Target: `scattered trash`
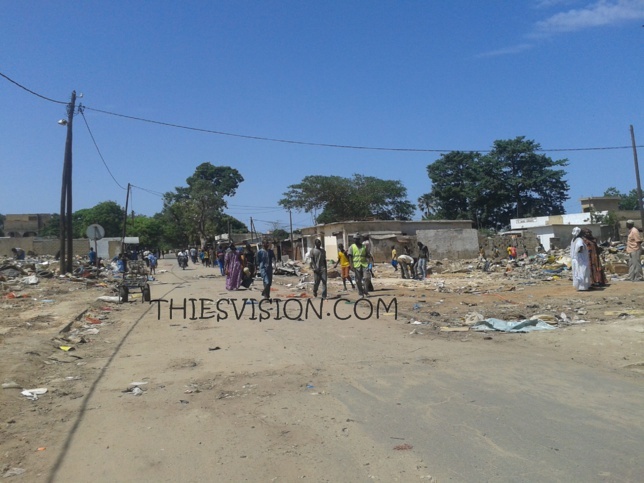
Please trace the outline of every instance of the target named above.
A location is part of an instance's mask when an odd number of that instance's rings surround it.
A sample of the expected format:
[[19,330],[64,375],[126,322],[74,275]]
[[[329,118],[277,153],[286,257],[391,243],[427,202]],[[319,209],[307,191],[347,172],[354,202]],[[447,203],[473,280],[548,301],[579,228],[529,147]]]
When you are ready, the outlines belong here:
[[59,346],[59,350],[60,349],[66,352],[75,350],[76,349],[72,346]]
[[416,328],[412,330],[409,334],[410,335],[422,335],[421,331],[420,333]]
[[37,276],[35,275],[31,275],[28,277],[26,277],[22,279],[21,283],[27,285],[35,285],[39,283],[39,280]]
[[209,351],[214,351],[222,349],[218,346],[214,347],[209,348]]
[[8,470],[3,474],[3,478],[6,478],[23,474],[27,471],[26,470],[22,468],[15,467]]
[[139,396],[142,395],[144,391],[138,386],[141,385],[148,384],[145,382],[139,382],[137,383],[131,383],[130,386],[131,386],[121,392],[123,393],[129,393],[135,396]]
[[104,302],[119,303],[121,302],[121,298],[117,296],[102,296],[97,298],[97,300],[104,301]]
[[180,400],[180,403],[183,404],[189,404],[189,401],[185,400]]
[[31,400],[38,400],[38,396],[47,393],[47,388],[36,388],[34,389],[27,389],[22,391],[21,394]]
[[440,332],[466,332],[470,330],[470,327],[455,327],[444,326],[440,327]]
[[2,388],[5,389],[9,389],[20,388],[21,386],[17,384],[17,383],[13,381],[8,381],[10,382],[4,383],[2,384]]
[[525,320],[513,322],[504,321],[499,319],[489,318],[472,326],[471,329],[477,331],[488,331],[490,330],[506,332],[527,332],[545,330],[552,330],[556,328],[541,320]]
[[486,319],[485,318],[482,314],[481,314],[477,312],[469,312],[465,317],[465,324],[468,325],[473,325]]
[[414,447],[413,446],[407,443],[405,443],[401,445],[394,446],[393,449],[397,451],[403,451],[410,450]]

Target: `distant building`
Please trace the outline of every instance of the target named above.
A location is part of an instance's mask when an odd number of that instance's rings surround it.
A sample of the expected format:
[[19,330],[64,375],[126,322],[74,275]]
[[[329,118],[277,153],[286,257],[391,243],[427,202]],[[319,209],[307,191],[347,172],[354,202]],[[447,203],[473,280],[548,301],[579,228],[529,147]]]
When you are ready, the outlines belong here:
[[429,247],[431,259],[464,259],[477,258],[479,245],[477,233],[470,220],[442,220],[420,221],[373,220],[375,221],[351,221],[323,224],[301,229],[303,240],[301,248],[303,252],[313,247],[315,238],[321,239],[329,260],[337,260],[338,244],[342,243],[346,249],[353,243],[352,237],[357,233],[369,239],[371,252],[376,262],[385,262],[390,260],[392,245],[396,246],[398,254],[403,254],[405,245],[411,249],[412,254],[417,255],[416,241],[420,241]]
[[611,211],[616,212],[619,210],[619,203],[621,199],[619,196],[614,197],[610,197],[607,196],[603,197],[589,197],[580,199],[582,210],[584,213],[597,212]]
[[52,214],[5,214],[4,231],[6,236],[15,238],[22,237],[32,237],[39,236],[47,224],[51,220]]
[[[567,247],[572,239],[572,229],[576,226],[590,229],[595,237],[599,238],[603,238],[602,227],[599,223],[594,222],[593,217],[589,212],[584,213],[557,215],[527,218],[511,219],[511,230],[528,230],[535,233],[540,242],[546,250]],[[607,215],[607,211],[593,213],[596,215]]]

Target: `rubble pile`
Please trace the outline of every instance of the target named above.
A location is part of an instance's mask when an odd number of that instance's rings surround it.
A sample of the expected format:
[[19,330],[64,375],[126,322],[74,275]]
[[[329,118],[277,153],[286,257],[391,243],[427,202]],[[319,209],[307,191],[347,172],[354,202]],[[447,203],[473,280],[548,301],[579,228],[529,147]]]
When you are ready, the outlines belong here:
[[59,261],[50,255],[46,256],[30,257],[24,260],[17,260],[5,257],[0,259],[0,298],[7,299],[35,298],[31,292],[45,280],[52,280],[47,286],[37,289],[41,294],[56,293],[57,282],[75,282],[87,287],[92,286],[115,289],[123,275],[119,274],[115,264],[111,264],[107,267],[103,266],[97,267],[89,265],[87,258],[75,257],[73,261],[73,272],[62,275],[59,274]]

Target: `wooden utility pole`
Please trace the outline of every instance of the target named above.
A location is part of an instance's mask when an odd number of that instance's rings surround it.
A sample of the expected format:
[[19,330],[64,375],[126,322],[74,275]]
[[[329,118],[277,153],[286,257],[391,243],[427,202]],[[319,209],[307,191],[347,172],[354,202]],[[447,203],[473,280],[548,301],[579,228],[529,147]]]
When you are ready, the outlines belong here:
[[128,183],[127,188],[126,201],[124,213],[124,220],[122,236],[121,249],[121,253],[124,257],[125,251],[125,245],[126,227],[128,215],[127,214],[129,200],[130,190],[130,183]]
[[60,257],[59,261],[60,273],[63,274],[73,271],[73,237],[72,214],[72,141],[73,133],[72,129],[74,110],[75,112],[76,92],[72,91],[70,103],[67,106],[68,119],[66,124],[67,130],[61,191],[60,218]]
[[640,212],[640,216],[641,226],[644,230],[644,209],[642,199],[642,192],[639,171],[638,159],[635,139],[633,126],[630,124],[630,130],[632,145],[636,177],[637,186],[638,206]]
[[291,253],[293,257],[293,261],[297,259],[296,254],[296,252],[294,244],[293,234],[292,217],[292,213],[290,209],[289,210],[290,231],[290,233]]

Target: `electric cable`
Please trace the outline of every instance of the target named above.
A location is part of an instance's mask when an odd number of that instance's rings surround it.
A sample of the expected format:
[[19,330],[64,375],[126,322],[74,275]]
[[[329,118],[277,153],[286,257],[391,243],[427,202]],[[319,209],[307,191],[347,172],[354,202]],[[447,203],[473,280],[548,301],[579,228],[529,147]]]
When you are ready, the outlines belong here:
[[103,156],[98,146],[94,136],[91,130],[83,111],[84,110],[82,105],[80,105],[78,111],[81,115],[84,121],[90,136],[98,153],[99,156],[108,172],[112,178],[119,188],[126,190],[126,188],[121,185],[116,179],[112,173]]
[[[301,141],[242,134],[188,126],[143,118],[104,110],[87,106],[83,106],[85,109],[100,113],[133,120],[186,130],[231,137],[261,141],[288,144],[330,148],[372,151],[405,152],[428,153],[447,153],[457,151],[469,153],[490,153],[492,149],[480,150],[444,149],[387,147],[351,145]],[[570,152],[632,149],[633,146],[609,146],[607,147],[567,148],[539,149],[535,152]],[[17,86],[34,95],[48,101],[60,104],[68,104],[63,101],[57,101],[37,93],[27,88],[0,72],[1,76]],[[637,145],[636,148],[644,147],[644,145]]]

